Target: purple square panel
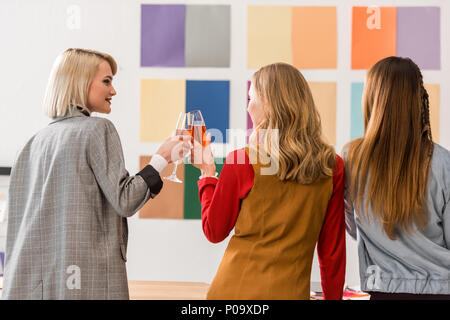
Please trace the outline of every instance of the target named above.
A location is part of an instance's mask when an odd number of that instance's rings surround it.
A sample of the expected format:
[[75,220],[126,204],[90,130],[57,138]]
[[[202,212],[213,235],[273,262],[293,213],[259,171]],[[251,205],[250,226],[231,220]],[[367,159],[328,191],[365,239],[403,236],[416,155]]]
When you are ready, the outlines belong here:
[[141,5],[141,66],[185,67],[185,27],[186,5]]
[[438,70],[441,68],[440,57],[440,7],[397,7],[397,55],[403,57],[409,57],[422,69]]

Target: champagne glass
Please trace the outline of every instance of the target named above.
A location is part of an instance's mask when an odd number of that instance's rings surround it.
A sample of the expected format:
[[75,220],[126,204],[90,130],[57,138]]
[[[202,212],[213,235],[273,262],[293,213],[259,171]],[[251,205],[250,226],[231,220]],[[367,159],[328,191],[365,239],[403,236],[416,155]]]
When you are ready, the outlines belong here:
[[[178,119],[176,124],[175,135],[182,135],[186,133],[187,133],[188,125],[188,114],[184,113],[185,112],[180,112]],[[174,168],[172,172],[169,176],[163,178],[170,181],[178,183],[182,183],[183,181],[178,178],[176,174],[178,163],[183,160],[177,160],[175,163]]]
[[205,135],[206,129],[205,123],[201,112],[200,110],[194,110],[189,112],[187,118],[188,126],[188,130],[193,139],[202,144],[202,147],[205,147],[206,145]]
[[[193,110],[189,112],[187,119],[188,123],[188,131],[192,138],[194,143],[196,142],[202,145],[202,151],[206,144],[206,135],[205,137],[206,129],[205,122],[203,118],[202,114],[200,110]],[[193,158],[191,155],[191,161],[197,162],[198,161],[203,161],[203,153],[201,154],[195,154]],[[196,156],[201,156],[201,159],[195,159]]]

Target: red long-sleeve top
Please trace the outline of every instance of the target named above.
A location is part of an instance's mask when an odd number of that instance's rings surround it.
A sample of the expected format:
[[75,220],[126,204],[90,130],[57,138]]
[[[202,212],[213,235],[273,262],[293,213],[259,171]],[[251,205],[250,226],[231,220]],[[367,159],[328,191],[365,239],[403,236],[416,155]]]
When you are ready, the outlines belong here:
[[[241,149],[230,153],[226,159],[219,178],[206,177],[198,181],[199,195],[202,209],[201,214],[203,231],[208,240],[214,243],[222,241],[226,238],[234,227],[240,211],[241,202],[251,190],[254,184],[254,170],[246,153]],[[345,248],[345,225],[344,202],[344,167],[343,160],[336,155],[336,164],[333,177],[333,191],[327,209],[317,244],[317,248],[324,298],[328,300],[337,300],[342,299],[343,289],[345,278],[345,263],[346,259]]]

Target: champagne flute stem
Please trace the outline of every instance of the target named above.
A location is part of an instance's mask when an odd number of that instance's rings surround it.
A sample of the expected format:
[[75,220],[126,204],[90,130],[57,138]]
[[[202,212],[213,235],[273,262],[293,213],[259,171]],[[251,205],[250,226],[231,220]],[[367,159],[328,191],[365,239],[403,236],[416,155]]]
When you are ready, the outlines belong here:
[[176,175],[177,168],[179,161],[178,159],[175,163],[174,168],[171,175],[174,176]]

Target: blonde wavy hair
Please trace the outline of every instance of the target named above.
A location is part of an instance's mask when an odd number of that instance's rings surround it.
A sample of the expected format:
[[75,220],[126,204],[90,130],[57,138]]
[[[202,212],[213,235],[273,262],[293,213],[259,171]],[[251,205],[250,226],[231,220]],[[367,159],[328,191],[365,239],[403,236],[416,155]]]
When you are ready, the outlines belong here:
[[[327,144],[323,138],[320,116],[315,106],[310,88],[300,71],[287,63],[275,63],[261,68],[253,75],[252,82],[255,92],[264,103],[264,120],[253,130],[257,136],[260,130],[265,132],[261,140],[255,139],[262,144],[264,150],[271,156],[270,151],[275,147],[277,151],[278,168],[276,175],[282,181],[295,181],[301,184],[310,184],[320,179],[333,176],[336,155],[333,147]],[[278,139],[274,141],[273,136],[277,129]],[[274,142],[278,145],[273,146]]]
[[[430,123],[428,93],[424,87],[422,75],[418,66],[410,58],[389,57],[379,61],[368,70],[362,101],[364,124],[364,137],[352,141],[344,148],[348,148],[345,168],[350,178],[348,183],[351,194],[355,202],[355,209],[360,217],[360,207],[365,205],[367,218],[370,219],[368,209],[370,204],[375,218],[380,222],[385,232],[391,239],[395,239],[398,231],[409,232],[414,223],[420,230],[427,225],[426,194],[428,169],[433,151],[433,146]],[[366,200],[363,204],[363,197],[366,193]]]
[[114,76],[117,71],[117,65],[113,57],[108,54],[92,50],[75,48],[69,48],[58,56],[53,65],[48,81],[43,103],[44,114],[51,118],[62,117],[72,113],[77,106],[87,109],[87,101],[90,85],[99,65],[103,61],[107,61],[111,67]]

